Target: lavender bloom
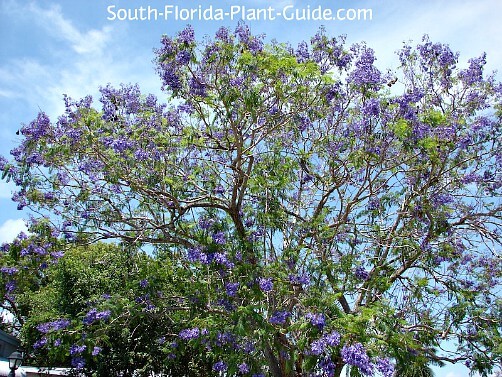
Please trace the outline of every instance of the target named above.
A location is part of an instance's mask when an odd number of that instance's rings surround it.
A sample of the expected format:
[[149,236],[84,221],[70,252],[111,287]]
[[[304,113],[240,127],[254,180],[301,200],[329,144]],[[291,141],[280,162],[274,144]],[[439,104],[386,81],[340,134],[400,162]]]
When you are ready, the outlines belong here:
[[210,229],[214,224],[217,221],[215,220],[210,218],[208,219],[204,218],[200,218],[198,222],[199,227],[204,230]]
[[251,341],[246,341],[245,343],[241,345],[241,349],[247,354],[249,354],[255,351],[255,347],[254,343],[250,342]]
[[174,92],[176,92],[182,88],[182,84],[180,79],[177,73],[174,68],[170,65],[164,63],[160,69],[160,75],[163,82],[164,86],[170,89]]
[[269,318],[269,322],[272,324],[281,325],[285,323],[290,314],[288,311],[277,311]]
[[325,351],[326,347],[326,343],[324,339],[322,338],[312,342],[310,349],[310,352],[314,355],[319,355],[323,353]]
[[5,288],[7,292],[8,293],[12,293],[16,288],[16,282],[15,280],[11,280],[5,283]]
[[17,273],[18,271],[19,270],[15,267],[1,267],[0,270],[0,272],[9,275],[13,275]]
[[178,52],[178,54],[176,56],[176,62],[181,65],[187,65],[190,61],[191,57],[191,53],[185,50]]
[[187,253],[187,257],[188,261],[192,262],[196,262],[199,261],[202,253],[200,248],[196,247],[197,248],[192,248],[188,249]]
[[365,270],[362,266],[359,266],[355,269],[354,274],[357,279],[365,281],[366,280],[369,278],[369,272]]
[[234,267],[234,263],[230,261],[226,255],[222,253],[215,253],[213,257],[215,262],[216,263],[224,266],[230,269]]
[[260,278],[258,283],[260,288],[263,292],[268,292],[272,290],[273,288],[273,283],[271,278]]
[[380,104],[378,100],[376,99],[369,99],[364,105],[361,110],[362,110],[363,114],[370,116],[378,116],[380,113]]
[[375,60],[374,51],[370,48],[365,47],[367,46],[362,46],[362,51],[361,55],[359,59],[356,63],[356,69],[351,73],[349,77],[350,81],[356,85],[376,85],[381,83],[381,73],[373,64]]
[[235,296],[240,285],[237,281],[236,283],[227,283],[225,286],[226,292],[228,296],[233,297]]
[[44,137],[48,136],[50,133],[50,120],[48,116],[44,113],[40,112],[37,116],[36,120],[32,121],[29,125],[22,126],[21,133],[29,140],[37,140]]
[[202,97],[206,96],[206,85],[201,78],[195,77],[191,77],[190,81],[189,82],[189,86],[191,94]]
[[340,342],[340,334],[336,331],[332,331],[331,333],[324,336],[325,341],[326,339],[326,344],[329,346],[334,347],[338,346]]
[[178,336],[182,339],[185,340],[189,340],[194,339],[199,337],[200,332],[199,328],[194,328],[190,329],[185,329],[181,331],[180,332]]
[[221,185],[219,185],[215,187],[214,192],[216,194],[221,195],[225,193],[225,188]]
[[106,310],[101,312],[98,312],[96,308],[92,308],[86,315],[83,320],[84,325],[90,325],[96,321],[105,320],[109,318],[111,314],[110,310]]
[[220,231],[212,235],[212,238],[215,243],[219,245],[223,245],[227,242],[226,241],[225,233]]
[[229,43],[230,42],[230,38],[229,34],[230,34],[228,29],[224,27],[220,27],[222,28],[219,28],[215,35],[216,39]]
[[86,350],[87,346],[86,345],[82,345],[80,346],[75,344],[70,347],[70,355],[75,355],[80,354]]
[[36,349],[42,348],[43,346],[47,344],[47,339],[46,337],[42,337],[42,338],[38,340],[33,344],[33,348]]
[[312,325],[317,327],[321,332],[325,325],[325,317],[322,313],[320,314],[312,313],[308,313],[307,312],[306,317],[310,322]]
[[222,361],[219,361],[214,364],[212,369],[215,371],[226,371],[228,368],[226,364]]
[[37,330],[41,332],[42,333],[47,333],[51,331],[56,331],[61,330],[67,328],[70,324],[71,322],[67,319],[62,318],[64,319],[57,319],[57,320],[37,325]]
[[299,285],[306,285],[310,284],[310,279],[308,275],[306,274],[303,274],[299,275],[289,275],[289,280],[292,284]]
[[78,370],[79,370],[84,368],[86,364],[85,360],[81,357],[75,357],[71,359],[71,365]]
[[243,374],[245,374],[249,372],[250,370],[249,366],[244,362],[242,363],[238,366],[238,368],[239,372]]
[[139,284],[141,288],[145,288],[148,287],[149,283],[147,279],[144,279],[140,281]]
[[341,355],[344,362],[350,365],[354,366],[358,368],[362,374],[367,375],[373,375],[374,366],[371,362],[363,346],[359,342],[349,346],[345,344],[341,351]]
[[298,62],[302,63],[308,61],[308,60],[310,57],[310,56],[307,43],[304,41],[303,41],[298,44],[298,47],[295,54]]
[[325,357],[320,360],[318,364],[322,371],[329,377],[334,377],[335,368],[336,366],[333,362],[330,357]]
[[377,358],[376,368],[383,376],[384,377],[391,377],[395,374],[394,373],[395,366],[391,363],[389,359],[385,358],[379,358],[378,360]]
[[56,260],[62,258],[64,256],[64,252],[62,251],[57,251],[55,252],[51,252],[50,254],[52,258]]
[[93,356],[95,356],[99,354],[102,350],[102,348],[98,346],[96,346],[93,348],[92,355]]
[[188,25],[187,27],[178,33],[177,40],[179,42],[187,45],[191,44],[195,42],[195,34],[194,30],[192,26]]

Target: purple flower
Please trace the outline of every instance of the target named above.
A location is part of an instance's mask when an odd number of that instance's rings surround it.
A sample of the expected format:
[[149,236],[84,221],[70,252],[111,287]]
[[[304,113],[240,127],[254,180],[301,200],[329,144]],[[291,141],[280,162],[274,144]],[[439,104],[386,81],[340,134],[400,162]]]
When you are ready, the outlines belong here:
[[303,274],[299,275],[289,275],[289,280],[292,284],[299,285],[306,285],[310,284],[310,279],[308,275],[306,274]]
[[234,263],[230,261],[226,255],[222,253],[215,253],[213,256],[214,261],[218,264],[223,265],[230,269],[234,267]]
[[204,218],[200,218],[198,222],[199,227],[204,230],[208,230],[209,229],[215,224],[216,220],[209,218],[210,219]]
[[214,192],[216,194],[221,195],[225,193],[225,188],[221,185],[219,185],[215,187]]
[[355,270],[354,273],[355,277],[360,280],[367,280],[369,277],[369,272],[365,270],[362,266],[358,266]]
[[42,338],[38,340],[33,344],[33,348],[36,349],[42,348],[43,346],[47,344],[47,339],[46,337],[42,337]]
[[80,346],[75,344],[70,347],[70,355],[75,355],[80,354],[86,350],[87,346],[86,345],[82,345]]
[[180,50],[176,56],[176,62],[181,65],[187,65],[190,61],[191,57],[191,53],[189,51],[183,50],[181,52]]
[[228,368],[226,364],[222,361],[219,361],[214,364],[212,369],[215,371],[226,371]]
[[191,77],[189,83],[190,93],[196,96],[200,96],[202,97],[206,96],[206,89],[207,85],[204,83],[202,78],[196,77]]
[[307,43],[304,41],[303,41],[298,44],[298,47],[295,53],[296,57],[298,62],[302,63],[308,61],[308,60],[310,56]]
[[247,341],[242,344],[240,348],[247,354],[249,354],[255,351],[255,347],[254,343],[250,341]]
[[230,282],[225,285],[226,292],[228,296],[233,297],[235,296],[240,285],[238,282],[234,283],[230,283]]
[[188,25],[186,28],[179,32],[177,37],[177,41],[184,44],[191,44],[196,41],[195,40],[195,34],[194,30],[192,26]]
[[318,364],[320,368],[325,374],[328,377],[334,377],[335,367],[337,366],[333,362],[330,357],[325,357],[320,360],[319,360]]
[[322,354],[325,350],[326,348],[326,344],[325,339],[321,338],[321,339],[316,340],[311,344],[310,351],[313,355],[318,355]]
[[376,369],[384,376],[382,377],[391,377],[395,374],[394,373],[395,366],[391,363],[389,359],[385,358],[378,358],[377,361],[376,365]]
[[287,311],[277,311],[269,318],[269,322],[272,324],[281,325],[285,323],[287,319],[291,314]]
[[5,283],[5,288],[7,293],[12,293],[16,288],[16,281],[14,280],[10,280]]
[[90,325],[96,321],[103,320],[107,320],[110,316],[112,311],[108,310],[98,312],[96,308],[92,308],[86,315],[83,320],[84,325]]
[[62,258],[64,256],[64,252],[62,251],[54,251],[56,252],[51,252],[50,254],[52,258],[56,260]]
[[373,64],[376,59],[374,55],[374,51],[372,49],[365,46],[360,46],[361,52],[359,59],[356,63],[356,69],[349,75],[349,80],[356,85],[376,85],[381,83],[381,73]]
[[182,339],[185,340],[189,340],[194,339],[199,337],[200,332],[199,328],[194,328],[190,329],[185,329],[181,331],[180,332],[178,336]]
[[92,355],[93,356],[95,356],[99,354],[102,350],[102,348],[98,346],[96,346],[93,348]]
[[9,275],[13,275],[17,273],[18,271],[19,270],[15,267],[1,267],[0,270],[0,272]]
[[140,281],[139,284],[141,288],[146,288],[149,284],[148,280],[146,279],[144,279]]
[[79,370],[84,368],[86,364],[85,360],[81,357],[75,357],[71,359],[71,366]]
[[338,346],[340,342],[340,334],[336,331],[332,331],[331,333],[324,336],[325,341],[326,339],[326,344],[329,346],[334,347]]
[[239,372],[243,374],[245,374],[249,372],[250,370],[249,366],[244,362],[242,363],[238,366],[238,368]]
[[220,231],[212,235],[212,238],[215,243],[219,245],[223,245],[227,242],[226,241],[225,233]]
[[358,368],[362,374],[367,375],[372,375],[373,373],[374,366],[371,362],[363,346],[359,342],[349,346],[345,344],[341,351],[341,355],[344,362],[350,365],[354,366]]
[[312,325],[317,327],[321,332],[325,325],[325,317],[321,312],[320,314],[314,313],[308,313],[307,312],[306,317],[310,322]]
[[258,282],[259,284],[260,289],[264,292],[268,292],[272,290],[273,288],[273,283],[271,278],[260,278]]

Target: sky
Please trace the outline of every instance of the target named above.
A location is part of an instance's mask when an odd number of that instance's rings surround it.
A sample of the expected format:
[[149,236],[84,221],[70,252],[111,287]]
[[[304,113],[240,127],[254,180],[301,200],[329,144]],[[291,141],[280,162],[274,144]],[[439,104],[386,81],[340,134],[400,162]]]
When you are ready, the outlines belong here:
[[[89,94],[98,102],[100,86],[138,83],[144,93],[154,93],[161,99],[166,96],[160,90],[161,84],[153,68],[153,49],[160,46],[160,39],[163,34],[174,35],[189,23],[194,27],[197,39],[213,35],[220,26],[234,28],[242,18],[255,34],[265,33],[267,41],[289,42],[294,45],[303,40],[307,40],[323,25],[330,36],[346,35],[348,43],[365,41],[375,52],[380,70],[395,69],[398,65],[396,51],[407,41],[419,42],[424,34],[429,34],[431,41],[446,43],[455,51],[460,53],[459,65],[465,65],[468,59],[487,53],[487,72],[502,68],[502,21],[502,0],[329,0],[325,1],[303,0],[247,0],[172,1],[164,0],[0,0],[0,154],[10,160],[9,152],[19,141],[16,131],[25,123],[29,123],[42,110],[55,120],[64,110],[63,93],[77,100]],[[17,211],[15,203],[10,200],[15,186],[0,180],[0,243],[11,241],[23,228],[27,213]],[[460,365],[435,370],[438,377],[468,377],[468,370]],[[346,19],[314,19],[320,9],[325,15],[334,14]],[[210,16],[216,19],[221,8],[224,20],[210,20]],[[357,10],[367,10],[360,12],[361,18],[357,20]],[[311,19],[300,20],[303,13]],[[497,72],[496,76],[500,81],[502,74]]]

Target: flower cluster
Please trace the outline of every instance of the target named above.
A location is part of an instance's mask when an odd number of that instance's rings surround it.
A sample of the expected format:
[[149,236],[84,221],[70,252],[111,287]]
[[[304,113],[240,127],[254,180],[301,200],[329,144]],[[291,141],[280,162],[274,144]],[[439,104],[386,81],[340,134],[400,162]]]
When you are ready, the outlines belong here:
[[97,308],[92,308],[85,316],[82,322],[86,325],[90,325],[97,321],[102,321],[107,320],[110,316],[112,311],[108,310],[98,312]]
[[307,321],[308,319],[312,325],[316,327],[321,331],[322,331],[326,323],[326,319],[323,313],[307,313],[305,317],[306,317]]
[[[185,329],[181,331],[180,331],[179,335],[178,335],[180,339],[187,340],[195,339],[198,338],[201,333],[201,331],[198,329],[200,328],[194,328],[190,329]],[[205,332],[203,331],[202,331],[203,334]]]
[[270,324],[281,325],[285,324],[286,320],[291,316],[291,313],[287,311],[275,311],[271,317],[269,319]]
[[66,328],[71,324],[70,320],[63,318],[45,323],[42,323],[38,325],[37,326],[37,330],[44,334],[48,333],[52,331],[58,331]]
[[261,277],[263,278],[259,278],[258,282],[260,289],[264,292],[269,292],[273,289],[273,285],[274,286],[271,278],[265,278]]
[[314,355],[320,355],[325,352],[329,353],[327,351],[327,347],[337,347],[340,343],[340,334],[336,331],[332,331],[331,333],[327,334],[316,340],[311,343],[310,352]]
[[349,365],[354,366],[358,368],[362,374],[370,376],[373,375],[374,367],[363,346],[359,343],[356,343],[352,345],[344,345],[341,351],[342,360]]
[[290,274],[289,276],[289,280],[291,284],[298,285],[305,285],[305,286],[310,284],[310,277],[306,274],[296,275]]
[[369,272],[361,266],[358,266],[354,271],[354,275],[358,280],[362,280],[364,281],[368,279],[369,277]]

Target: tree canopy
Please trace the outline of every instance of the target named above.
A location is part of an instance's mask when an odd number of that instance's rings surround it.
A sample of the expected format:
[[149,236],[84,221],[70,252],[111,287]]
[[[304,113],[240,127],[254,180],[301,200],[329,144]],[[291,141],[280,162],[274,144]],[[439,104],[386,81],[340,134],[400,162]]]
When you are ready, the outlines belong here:
[[[296,48],[286,43],[265,43],[264,36],[253,35],[244,23],[232,31],[222,27],[213,38],[198,43],[190,26],[171,37],[163,36],[154,61],[168,102],[141,93],[138,85],[102,86],[100,108],[94,107],[90,96],[77,101],[65,96],[66,112],[54,120],[42,112],[21,130],[22,140],[12,152],[12,162],[0,157],[0,170],[19,187],[13,198],[21,209],[30,208],[37,237],[4,245],[3,272],[6,302],[13,308],[21,288],[14,285],[26,264],[43,276],[42,264],[60,258],[59,251],[100,241],[120,243],[124,250],[143,248],[158,262],[149,274],[157,276],[162,268],[170,280],[145,278],[160,303],[144,309],[154,311],[160,323],[177,323],[162,334],[143,325],[140,330],[155,334],[165,364],[186,359],[185,368],[209,375],[290,376],[301,375],[338,376],[346,365],[354,376],[392,376],[408,364],[425,366],[431,362],[462,362],[486,376],[501,359],[500,319],[502,143],[501,113],[502,85],[484,71],[486,56],[470,59],[462,69],[458,55],[445,44],[431,42],[426,36],[416,47],[406,44],[396,53],[401,66],[395,71],[381,72],[375,65],[375,52],[363,42],[347,46],[344,37],[330,38],[323,29]],[[109,341],[85,326],[94,324],[68,322],[76,315],[63,311],[42,320],[37,352],[61,352],[72,358],[73,367],[92,374],[94,351],[86,344]],[[110,326],[128,310],[114,305],[103,324]],[[145,297],[140,286],[135,297]]]

